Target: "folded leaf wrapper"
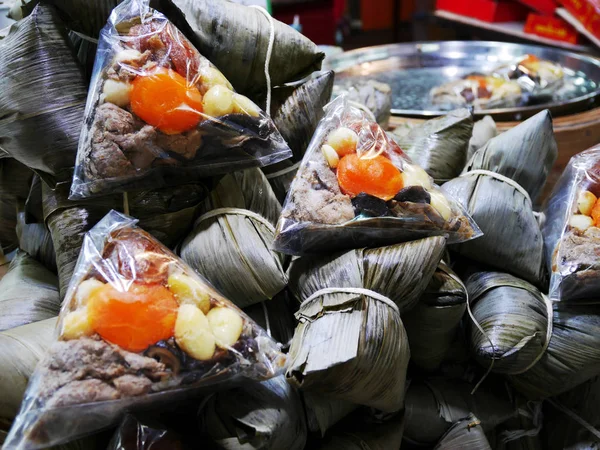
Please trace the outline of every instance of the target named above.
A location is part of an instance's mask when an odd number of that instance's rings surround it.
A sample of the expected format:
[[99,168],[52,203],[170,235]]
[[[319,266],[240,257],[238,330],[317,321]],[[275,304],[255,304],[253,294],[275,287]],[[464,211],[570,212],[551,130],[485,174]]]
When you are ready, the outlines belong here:
[[0,246],[5,254],[11,252],[18,246],[17,225],[17,210],[20,203],[26,200],[33,174],[27,167],[14,159],[10,158],[0,158]]
[[148,234],[135,226],[135,220],[112,211],[87,234],[59,317],[58,338],[38,366],[30,381],[21,410],[7,439],[8,448],[27,449],[45,448],[89,434],[115,424],[127,410],[159,407],[166,402],[171,402],[245,378],[265,380],[282,373],[285,358],[274,341],[244,313],[219,294],[166,248]]
[[50,185],[71,179],[85,104],[87,85],[82,71],[73,53],[68,37],[67,30],[54,8],[46,4],[39,4],[30,15],[13,25],[8,36],[0,41],[0,118],[0,138],[2,150],[7,154],[36,172]]
[[327,108],[325,117],[321,121],[293,182],[277,226],[275,250],[291,254],[320,253],[340,249],[385,245],[435,235],[446,235],[451,243],[461,242],[480,236],[479,229],[457,202],[442,193],[422,168],[411,163],[406,155],[364,111],[350,103],[346,97],[342,96],[333,101]]
[[237,3],[224,0],[158,0],[160,8],[187,36],[201,53],[211,61],[227,78],[238,92],[253,98],[266,92],[267,86],[264,70],[271,30],[271,19],[273,24],[274,38],[269,70],[272,85],[277,86],[300,79],[321,68],[321,63],[325,56],[314,43],[291,27],[277,20],[268,18],[260,11]]
[[392,90],[390,85],[372,79],[366,80],[356,80],[346,81],[342,80],[334,86],[333,95],[338,96],[347,93],[350,100],[359,103],[369,109],[373,114],[377,122],[382,128],[387,129],[391,115],[392,101]]
[[445,434],[434,448],[434,450],[492,450],[479,420],[472,413],[469,416],[456,422]]
[[273,164],[291,156],[291,151],[275,127],[271,119],[246,97],[235,93],[226,77],[200,54],[184,36],[165,16],[149,7],[149,0],[126,0],[114,9],[106,26],[102,31],[86,108],[84,124],[79,143],[75,172],[70,198],[75,199],[112,193],[197,182],[198,178],[258,166]]
[[595,147],[573,157],[567,166],[548,202],[545,209],[546,220],[542,230],[544,238],[546,260],[550,274],[550,296],[553,300],[568,301],[591,299],[597,299],[600,288],[600,260],[598,256],[600,249],[600,193],[600,147]]

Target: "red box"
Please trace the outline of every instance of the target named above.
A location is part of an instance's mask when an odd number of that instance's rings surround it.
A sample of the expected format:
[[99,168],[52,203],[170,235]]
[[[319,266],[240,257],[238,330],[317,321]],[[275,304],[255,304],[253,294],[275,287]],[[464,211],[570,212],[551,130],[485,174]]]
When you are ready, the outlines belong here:
[[556,1],[552,0],[517,0],[521,3],[527,6],[537,12],[542,14],[549,15],[553,15],[557,5]]
[[593,9],[592,5],[585,0],[558,0],[564,7],[569,12],[580,22],[585,26],[586,26],[593,13]]
[[488,22],[504,22],[525,21],[529,10],[523,5],[515,2],[498,0],[437,0],[436,4],[436,8],[442,10]]
[[534,13],[530,13],[527,19],[524,29],[525,32],[531,34],[558,41],[567,42],[573,44],[578,44],[578,33],[572,26],[565,21],[559,18],[550,16],[540,15]]

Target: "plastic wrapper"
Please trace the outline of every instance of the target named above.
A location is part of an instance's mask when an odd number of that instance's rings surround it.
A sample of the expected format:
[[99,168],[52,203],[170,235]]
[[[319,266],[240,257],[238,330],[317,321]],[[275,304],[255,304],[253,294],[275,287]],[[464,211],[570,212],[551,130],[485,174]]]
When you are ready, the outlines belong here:
[[7,439],[8,449],[38,449],[68,441],[114,425],[126,411],[163,406],[245,378],[264,380],[281,374],[286,358],[279,350],[279,345],[249,317],[218,293],[166,248],[148,234],[135,226],[135,220],[112,211],[87,234],[59,317],[57,339],[36,369],[29,383],[22,406]]
[[392,101],[392,90],[389,85],[375,80],[371,79],[357,82],[342,82],[334,87],[333,95],[336,96],[346,93],[351,100],[363,105],[371,111],[375,117],[378,124],[385,129],[387,129],[391,115]]
[[70,198],[75,199],[131,190],[151,188],[195,182],[200,177],[276,163],[291,156],[291,151],[270,119],[247,97],[237,94],[223,74],[198,52],[184,36],[165,16],[149,7],[149,0],[126,0],[114,9],[106,27],[102,30],[78,149],[77,160]]
[[276,229],[275,250],[291,254],[316,253],[339,249],[386,245],[433,235],[446,235],[450,243],[462,242],[479,236],[480,232],[477,226],[456,201],[441,192],[422,168],[414,164],[375,122],[370,121],[366,113],[349,102],[346,97],[342,96],[331,103],[314,136],[291,187]]
[[182,439],[177,433],[159,424],[150,422],[146,420],[139,420],[132,415],[126,415],[115,433],[108,446],[107,450],[183,450],[187,448]]
[[560,65],[547,60],[543,60],[532,54],[525,54],[509,64],[504,65],[497,67],[493,70],[493,75],[517,82],[521,87],[523,91],[539,99],[544,96],[552,97],[555,91],[559,89],[564,81],[564,70]]
[[550,297],[554,300],[567,301],[589,299],[597,299],[600,288],[600,222],[600,166],[600,145],[574,156],[568,164],[545,207],[546,220],[542,229],[547,263],[550,274]]

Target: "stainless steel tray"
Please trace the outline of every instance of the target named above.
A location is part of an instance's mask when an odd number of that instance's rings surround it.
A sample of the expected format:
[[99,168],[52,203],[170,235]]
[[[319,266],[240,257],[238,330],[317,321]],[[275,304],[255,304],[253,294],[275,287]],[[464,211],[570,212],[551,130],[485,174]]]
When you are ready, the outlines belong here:
[[600,60],[568,51],[542,46],[480,41],[445,41],[387,45],[363,48],[343,53],[326,60],[325,67],[336,71],[336,83],[346,83],[356,78],[372,78],[389,84],[393,91],[392,114],[416,117],[431,117],[446,113],[432,105],[429,96],[430,89],[451,80],[457,79],[471,72],[490,70],[502,64],[507,63],[524,54],[531,54],[561,64],[565,69],[566,80],[575,86],[570,95],[543,103],[521,107],[475,110],[475,116],[491,115],[497,120],[522,120],[544,109],[550,109],[554,116],[584,111],[600,105]]

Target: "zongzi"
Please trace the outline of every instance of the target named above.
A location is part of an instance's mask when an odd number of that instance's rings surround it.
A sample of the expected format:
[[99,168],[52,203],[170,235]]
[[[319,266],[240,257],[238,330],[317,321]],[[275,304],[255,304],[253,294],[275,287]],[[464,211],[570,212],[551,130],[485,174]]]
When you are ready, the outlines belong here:
[[56,259],[51,233],[43,222],[39,223],[26,223],[26,215],[25,211],[19,211],[17,215],[17,234],[19,241],[19,248],[41,263],[46,268],[53,272],[57,272]]
[[545,208],[546,221],[543,228],[546,262],[551,275],[549,296],[554,300],[568,301],[591,298],[596,299],[600,290],[600,261],[598,257],[600,250],[600,202],[596,196],[600,196],[600,147],[595,147],[573,157],[561,177]]
[[135,220],[112,211],[88,233],[59,318],[58,340],[53,343],[30,380],[23,404],[6,441],[8,448],[51,446],[107,427],[120,420],[125,411],[141,407],[158,406],[167,401],[172,402],[198,392],[203,388],[241,377],[264,381],[281,373],[286,360],[276,343],[246,315],[212,288],[180,260],[147,233],[135,227]]
[[0,331],[58,316],[60,308],[60,301],[57,277],[40,263],[24,252],[20,251],[12,260],[7,273],[0,281]]
[[489,75],[474,73],[457,80],[450,81],[439,86],[432,88],[430,92],[430,97],[432,104],[441,109],[448,110],[471,105],[478,110],[515,107],[523,103],[523,92],[521,86],[515,81]]
[[512,180],[492,172],[469,172],[444,184],[442,189],[454,197],[464,206],[483,232],[483,236],[474,241],[458,244],[452,249],[464,256],[510,273],[541,287],[545,280],[543,245],[542,235],[527,192]]
[[492,390],[493,383],[489,382],[482,385],[475,393],[471,394],[473,386],[463,381],[437,378],[433,378],[425,381],[412,381],[406,395],[405,416],[405,439],[412,443],[425,446],[435,444],[454,423],[472,413],[479,417],[483,431],[489,431],[517,414],[507,395],[501,393],[501,389]]
[[484,367],[499,373],[512,374],[521,373],[532,367],[545,351],[551,336],[552,328],[552,306],[539,290],[530,284],[511,275],[498,272],[477,272],[468,277],[466,284],[473,317],[485,334],[477,327],[471,326],[470,345],[477,361]]
[[274,33],[271,56],[268,67],[271,82],[274,87],[300,79],[320,68],[324,55],[313,42],[287,25],[272,18],[268,18],[259,10],[224,0],[158,0],[160,8],[187,36],[200,52],[214,64],[227,78],[236,90],[253,98],[267,90],[265,67],[271,33]]
[[295,306],[286,288],[270,300],[244,308],[244,311],[271,336],[277,341],[287,346],[293,337],[294,331],[296,325],[294,315],[297,309],[297,303]]
[[0,246],[5,255],[17,248],[19,242],[16,229],[17,225],[17,211],[20,203],[26,201],[28,195],[33,174],[27,167],[14,159],[10,158],[0,158]]
[[552,336],[547,348],[537,363],[528,370],[520,374],[509,377],[512,384],[521,392],[531,399],[541,399],[554,396],[563,393],[588,380],[600,374],[600,304],[576,304],[565,302],[555,302],[554,308]]
[[437,369],[443,361],[453,343],[458,328],[466,310],[467,294],[466,288],[458,276],[447,266],[442,262],[438,267],[416,306],[402,315],[408,337],[411,351],[411,361],[420,368],[428,371]]
[[282,449],[304,450],[307,436],[307,428],[302,401],[298,392],[287,383],[284,377],[280,376],[270,380],[214,394],[206,401],[199,413],[204,430],[220,449],[231,450],[245,449],[278,450]]
[[66,28],[54,7],[41,2],[30,15],[15,24],[6,38],[0,40],[0,71],[3,75],[0,80],[0,138],[2,149],[10,156],[36,172],[49,184],[54,186],[57,181],[70,179],[75,161],[78,140],[82,124],[87,90],[87,85],[82,71],[72,52]]
[[421,167],[438,183],[443,183],[459,175],[463,169],[466,161],[469,140],[472,136],[473,120],[471,112],[467,109],[459,109],[440,117],[429,120],[412,128],[406,133],[399,135],[391,134],[391,136],[413,162]]
[[475,153],[464,169],[465,172],[480,170],[492,171],[510,178],[523,187],[528,193],[531,199],[535,201],[544,186],[548,175],[558,155],[557,145],[554,137],[551,114],[548,110],[544,110],[509,130],[491,139]]
[[358,405],[343,400],[331,398],[325,395],[308,392],[302,392],[306,410],[307,424],[309,431],[323,437],[330,428],[359,407]]
[[183,35],[163,14],[149,7],[150,0],[126,0],[115,8],[100,36],[100,46],[103,50],[97,54],[94,70],[97,74],[90,87],[70,198],[78,199],[137,189],[149,189],[195,182],[202,177],[276,163],[291,156],[291,151],[269,118],[248,98],[233,91],[230,83]]
[[491,139],[498,135],[498,131],[495,122],[491,116],[485,116],[484,118],[474,123],[473,128],[472,136],[469,142],[467,157],[467,161],[470,161],[474,153],[481,148]]
[[183,242],[180,253],[183,260],[200,273],[239,307],[245,307],[266,300],[270,300],[287,285],[287,277],[285,273],[286,257],[273,251],[272,247],[275,231],[274,227],[281,208],[263,173],[257,168],[225,175],[205,202],[201,206],[201,216],[196,222],[194,230]]
[[386,245],[433,235],[447,235],[450,242],[462,242],[479,236],[479,229],[455,201],[443,194],[420,167],[411,163],[401,150],[376,123],[369,120],[364,111],[354,106],[343,96],[331,103],[314,136],[292,185],[277,226],[275,249],[284,253],[297,254],[317,253],[366,246]]
[[51,342],[57,321],[56,317],[32,323],[0,332],[0,422],[10,424],[18,412],[28,381],[38,362],[45,354]]

